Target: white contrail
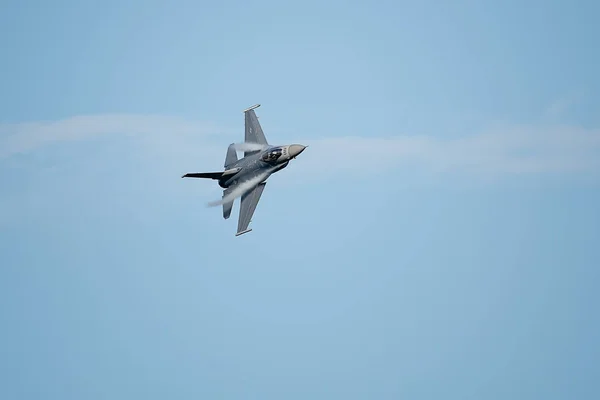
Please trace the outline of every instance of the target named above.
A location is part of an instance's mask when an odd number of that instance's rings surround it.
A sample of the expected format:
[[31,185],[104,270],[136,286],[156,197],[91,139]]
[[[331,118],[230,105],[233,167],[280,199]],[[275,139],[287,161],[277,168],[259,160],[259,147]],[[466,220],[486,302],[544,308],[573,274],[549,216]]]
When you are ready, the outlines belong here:
[[211,202],[207,204],[210,207],[218,206],[231,201],[243,195],[248,191],[252,189],[269,176],[269,172],[265,172],[255,177],[250,179],[249,179],[238,184],[237,187],[220,200]]
[[244,143],[236,143],[234,144],[234,148],[238,151],[258,151],[263,150],[269,147],[268,145],[256,143],[246,142]]

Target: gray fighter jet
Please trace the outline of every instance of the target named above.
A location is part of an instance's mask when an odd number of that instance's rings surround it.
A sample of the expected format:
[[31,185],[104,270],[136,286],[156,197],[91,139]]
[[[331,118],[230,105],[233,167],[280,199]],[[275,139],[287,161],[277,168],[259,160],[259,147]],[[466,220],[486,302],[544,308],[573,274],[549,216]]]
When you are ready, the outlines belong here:
[[[224,188],[222,200],[216,204],[223,205],[223,217],[227,220],[230,216],[235,198],[241,197],[240,211],[236,236],[252,231],[248,227],[265,186],[268,177],[286,167],[291,159],[295,159],[307,146],[296,144],[277,146],[269,146],[254,110],[261,105],[257,104],[242,111],[245,115],[245,141],[243,145],[230,144],[227,150],[223,172],[187,173],[181,177],[202,178],[217,180],[219,185]],[[241,147],[244,151],[244,158],[238,159],[236,150]]]

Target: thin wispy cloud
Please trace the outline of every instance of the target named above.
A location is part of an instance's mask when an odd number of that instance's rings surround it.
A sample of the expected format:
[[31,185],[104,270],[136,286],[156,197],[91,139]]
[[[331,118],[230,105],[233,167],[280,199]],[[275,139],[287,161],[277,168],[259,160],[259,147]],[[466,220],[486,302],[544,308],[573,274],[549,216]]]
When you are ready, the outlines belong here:
[[54,121],[47,121],[12,124],[0,124],[0,158],[5,158],[15,154],[31,152],[53,143],[84,140],[96,137],[111,135],[118,139],[119,136],[133,136],[139,138],[140,142],[155,142],[160,139],[182,141],[195,138],[200,135],[205,138],[218,135],[222,130],[213,125],[169,116],[116,114],[109,114],[105,115],[80,116]]
[[412,167],[431,172],[457,172],[506,174],[591,172],[600,170],[600,130],[588,130],[571,127],[548,127],[544,128],[511,126],[483,133],[448,139],[425,136],[392,136],[385,138],[373,138],[353,137],[321,139],[311,144],[310,152],[306,152],[305,158],[311,158],[312,163],[302,163],[320,165],[319,160],[336,161],[331,164],[333,168],[353,169],[360,168],[373,172],[374,169],[391,168],[399,166]]
[[[309,149],[302,155],[302,162],[295,167],[299,172],[322,176],[324,172],[348,171],[369,172],[401,166],[408,166],[434,172],[459,171],[482,173],[560,173],[591,172],[600,170],[600,130],[590,130],[577,127],[556,126],[508,126],[493,128],[488,131],[452,138],[421,135],[389,135],[377,137],[328,137],[316,139],[298,139],[293,141],[310,145]],[[84,140],[104,135],[112,136],[117,147],[121,136],[132,136],[141,148],[165,162],[176,164],[188,159],[198,160],[200,156],[212,163],[221,162],[227,145],[243,134],[243,126],[234,134],[223,135],[223,130],[208,124],[167,116],[125,115],[101,115],[97,116],[82,116],[56,121],[0,125],[0,158],[40,151],[47,145]]]
[[571,109],[578,103],[582,101],[584,97],[584,91],[580,90],[579,91],[575,91],[567,95],[552,102],[546,110],[545,115],[546,118],[551,119],[559,118],[566,113]]

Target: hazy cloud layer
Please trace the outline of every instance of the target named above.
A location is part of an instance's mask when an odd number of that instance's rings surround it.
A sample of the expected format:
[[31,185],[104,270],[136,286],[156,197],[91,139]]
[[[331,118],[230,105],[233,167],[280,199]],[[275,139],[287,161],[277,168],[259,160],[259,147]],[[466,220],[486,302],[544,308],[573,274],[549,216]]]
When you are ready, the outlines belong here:
[[119,136],[134,136],[143,141],[154,143],[158,140],[164,140],[167,145],[170,140],[180,144],[187,139],[194,139],[199,135],[205,138],[216,135],[222,131],[211,125],[169,116],[107,114],[109,115],[85,116],[78,116],[62,120],[13,124],[0,124],[0,158],[4,158],[14,154],[25,153],[36,150],[46,145],[58,142],[83,140],[104,135],[114,135],[117,140]]
[[592,131],[570,127],[535,128],[529,127],[508,127],[504,129],[459,138],[447,139],[424,136],[393,136],[386,138],[374,138],[354,137],[322,139],[315,142],[307,153],[305,158],[314,157],[316,166],[319,159],[335,160],[338,168],[351,169],[361,166],[369,170],[376,168],[390,168],[400,165],[434,172],[463,171],[474,173],[516,173],[591,172],[597,171],[600,166],[600,130]]
[[[506,126],[492,129],[486,132],[453,138],[426,136],[397,135],[387,136],[390,132],[374,137],[334,137],[307,140],[300,138],[294,141],[310,145],[302,155],[303,162],[297,165],[298,172],[326,173],[343,170],[360,172],[405,166],[434,172],[461,171],[480,173],[551,173],[594,172],[600,169],[600,131],[568,126]],[[103,135],[112,135],[115,140],[115,146],[119,146],[119,137],[130,136],[144,149],[163,162],[178,164],[190,159],[205,158],[202,167],[207,167],[206,162],[220,162],[211,169],[219,169],[227,145],[243,136],[243,125],[235,133],[195,121],[166,116],[124,115],[100,115],[96,116],[82,116],[56,121],[0,125],[0,158],[37,151],[52,143],[79,141]]]

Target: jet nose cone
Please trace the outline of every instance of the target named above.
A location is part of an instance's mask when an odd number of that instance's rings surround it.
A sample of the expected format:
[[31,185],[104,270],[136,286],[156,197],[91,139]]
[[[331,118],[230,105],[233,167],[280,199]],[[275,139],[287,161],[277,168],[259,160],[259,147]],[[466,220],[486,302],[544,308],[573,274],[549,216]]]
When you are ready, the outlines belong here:
[[294,158],[298,155],[304,151],[307,146],[305,146],[298,144],[294,144],[289,146],[288,150],[290,158]]

